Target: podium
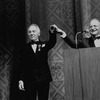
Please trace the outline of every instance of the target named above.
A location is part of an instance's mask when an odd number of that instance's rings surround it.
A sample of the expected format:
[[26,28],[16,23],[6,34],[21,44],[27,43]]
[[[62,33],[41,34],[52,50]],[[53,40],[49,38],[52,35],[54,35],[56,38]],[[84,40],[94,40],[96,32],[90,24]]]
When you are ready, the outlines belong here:
[[65,49],[64,52],[64,73],[65,89],[65,97],[66,99],[64,100],[100,100],[100,48],[90,48],[78,49],[74,49],[70,48],[72,49]]

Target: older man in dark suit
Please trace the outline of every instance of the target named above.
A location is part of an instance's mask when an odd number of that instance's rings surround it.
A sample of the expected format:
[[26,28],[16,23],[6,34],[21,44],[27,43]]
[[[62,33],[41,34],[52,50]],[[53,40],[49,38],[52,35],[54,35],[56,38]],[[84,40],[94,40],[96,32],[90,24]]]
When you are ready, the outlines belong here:
[[48,51],[54,47],[56,43],[56,34],[52,31],[54,30],[50,30],[49,41],[43,41],[45,42],[40,41],[40,33],[41,35],[40,29],[37,24],[33,24],[29,26],[27,32],[29,37],[31,41],[31,42],[25,45],[22,50],[21,55],[19,73],[20,73],[19,76],[20,80],[19,78],[19,89],[25,91],[25,96],[26,100],[36,100],[36,96],[38,95],[38,100],[48,100],[49,86],[51,80],[52,82],[52,78],[51,76],[49,67],[48,62]]

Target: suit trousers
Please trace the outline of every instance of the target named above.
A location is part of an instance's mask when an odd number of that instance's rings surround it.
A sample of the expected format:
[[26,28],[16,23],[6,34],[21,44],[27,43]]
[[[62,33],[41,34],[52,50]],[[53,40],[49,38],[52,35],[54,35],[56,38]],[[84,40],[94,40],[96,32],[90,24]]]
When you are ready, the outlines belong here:
[[33,84],[26,84],[25,87],[25,100],[36,100],[36,99],[38,95],[38,100],[48,100],[49,90],[49,88],[50,82],[43,81],[41,82],[33,82]]

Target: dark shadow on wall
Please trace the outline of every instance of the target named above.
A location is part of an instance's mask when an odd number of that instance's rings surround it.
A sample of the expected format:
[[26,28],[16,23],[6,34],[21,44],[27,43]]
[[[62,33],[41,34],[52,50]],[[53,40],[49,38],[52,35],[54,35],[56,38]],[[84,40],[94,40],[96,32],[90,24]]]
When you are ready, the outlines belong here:
[[9,97],[10,93],[11,95],[15,89],[16,88],[12,86],[14,86],[16,77],[14,73],[15,73],[18,66],[19,58],[20,49],[24,44],[26,41],[26,37],[25,14],[25,1],[23,0],[1,0],[0,3],[0,62],[3,62],[1,63],[0,64],[0,100],[12,100]]

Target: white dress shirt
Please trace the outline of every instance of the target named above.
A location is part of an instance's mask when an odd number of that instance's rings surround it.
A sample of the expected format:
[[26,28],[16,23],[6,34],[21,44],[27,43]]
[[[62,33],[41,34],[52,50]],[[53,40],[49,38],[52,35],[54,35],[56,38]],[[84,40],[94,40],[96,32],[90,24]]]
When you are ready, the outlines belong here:
[[35,54],[36,53],[37,45],[38,44],[34,44],[30,46],[32,47],[33,50]]
[[[100,39],[95,39],[94,41],[95,47],[100,47]],[[96,37],[100,37],[100,34],[96,36]]]
[[100,47],[100,39],[95,39],[97,40],[94,40],[95,47]]

